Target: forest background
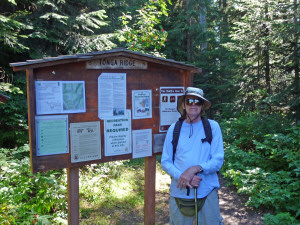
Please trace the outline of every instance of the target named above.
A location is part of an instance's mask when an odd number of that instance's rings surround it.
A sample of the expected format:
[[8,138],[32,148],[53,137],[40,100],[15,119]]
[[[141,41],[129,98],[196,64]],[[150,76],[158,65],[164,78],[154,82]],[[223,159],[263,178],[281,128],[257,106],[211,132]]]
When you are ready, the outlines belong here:
[[[300,181],[299,177],[300,165],[299,141],[300,137],[299,42],[300,29],[299,22],[299,0],[107,0],[0,0],[0,93],[11,98],[4,104],[0,104],[0,224],[64,223],[66,219],[65,184],[65,171],[53,171],[43,174],[31,175],[29,167],[29,161],[26,90],[26,76],[24,72],[13,73],[8,63],[55,56],[106,50],[119,47],[185,62],[203,68],[203,73],[194,75],[194,85],[203,89],[206,96],[213,104],[207,116],[220,122],[224,136],[225,158],[222,174],[230,179],[240,192],[249,195],[248,205],[255,208],[270,209],[273,213],[265,214],[264,219],[266,224],[299,224],[300,206]],[[116,162],[103,164],[82,169],[82,173],[100,174],[115,177],[119,176],[116,171],[126,164],[131,166],[131,162]],[[91,199],[95,190],[90,195],[81,193],[84,198]],[[101,186],[102,193],[106,187]]]

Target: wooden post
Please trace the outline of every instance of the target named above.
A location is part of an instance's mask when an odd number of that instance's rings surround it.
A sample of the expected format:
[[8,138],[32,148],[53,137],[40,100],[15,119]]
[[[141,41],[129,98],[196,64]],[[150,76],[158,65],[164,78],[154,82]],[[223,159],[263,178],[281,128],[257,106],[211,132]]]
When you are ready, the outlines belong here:
[[79,167],[75,167],[77,168],[68,168],[67,171],[68,193],[68,224],[71,225],[79,225]]
[[147,225],[154,225],[155,223],[155,186],[156,166],[156,156],[151,156],[153,157],[146,157],[145,160],[145,186],[144,207],[144,224]]

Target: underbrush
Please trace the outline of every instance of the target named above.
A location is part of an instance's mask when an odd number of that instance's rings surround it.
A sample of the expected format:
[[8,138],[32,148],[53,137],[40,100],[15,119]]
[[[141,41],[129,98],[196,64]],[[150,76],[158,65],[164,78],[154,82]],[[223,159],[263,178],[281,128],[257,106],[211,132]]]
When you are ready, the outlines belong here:
[[24,143],[28,143],[28,136],[27,113],[26,88],[26,78],[16,78],[15,85],[10,84],[2,82],[0,82],[0,93],[3,93],[9,96],[11,99],[4,104],[0,103],[0,146],[3,148],[12,148],[19,147],[24,145]]
[[[127,210],[132,210],[138,213],[143,213],[142,209],[144,201],[144,159],[136,159],[134,160],[129,160],[112,162],[84,167],[80,172],[80,195],[81,203],[80,201],[81,218],[82,224],[89,224],[94,221],[97,221],[97,224],[107,224],[112,221],[119,222],[123,219],[121,214],[125,214]],[[135,219],[131,217],[132,221]]]
[[300,208],[300,181],[299,177],[300,167],[300,154],[299,150],[300,142],[300,127],[292,124],[291,121],[280,115],[272,115],[265,116],[258,113],[250,113],[242,117],[226,121],[221,124],[223,131],[225,154],[225,162],[222,171],[225,177],[230,178],[238,190],[238,192],[247,194],[249,198],[247,205],[257,208],[271,209],[276,215],[266,214],[264,217],[265,224],[282,224],[286,225],[291,224],[299,224]]
[[[30,170],[29,148],[27,144],[22,147],[11,149],[0,148],[0,224],[6,225],[15,224],[67,224],[68,211],[67,204],[67,181],[66,170],[56,170],[43,173],[32,174]],[[122,215],[113,215],[121,211],[123,212],[136,208],[136,213],[143,213],[142,209],[144,202],[144,159],[129,160],[112,162],[98,164],[94,164],[80,168],[80,178],[79,183],[81,224],[90,224],[97,218],[97,224],[108,224],[111,220],[122,219]],[[98,215],[91,215],[95,211]],[[144,217],[140,214],[139,218]]]
[[66,224],[67,213],[66,188],[66,179],[65,172],[61,170],[51,171],[44,173],[38,173],[34,176],[30,170],[29,149],[28,144],[22,147],[14,149],[0,149],[0,181],[0,224]]

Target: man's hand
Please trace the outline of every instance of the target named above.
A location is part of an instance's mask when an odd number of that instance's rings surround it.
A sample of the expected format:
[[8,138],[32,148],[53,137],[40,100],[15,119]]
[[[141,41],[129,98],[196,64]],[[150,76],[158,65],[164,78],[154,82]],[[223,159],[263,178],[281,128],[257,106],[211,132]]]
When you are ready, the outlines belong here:
[[[180,188],[180,190],[186,187],[188,187],[193,188],[194,186],[192,185],[197,185],[199,186],[201,180],[202,180],[199,176],[195,176],[200,170],[201,169],[200,166],[192,166],[182,173],[178,181],[177,188]],[[199,177],[200,179],[196,178]]]
[[200,176],[196,175],[192,178],[192,179],[190,183],[193,188],[195,188],[199,187],[200,183],[202,180],[202,178]]

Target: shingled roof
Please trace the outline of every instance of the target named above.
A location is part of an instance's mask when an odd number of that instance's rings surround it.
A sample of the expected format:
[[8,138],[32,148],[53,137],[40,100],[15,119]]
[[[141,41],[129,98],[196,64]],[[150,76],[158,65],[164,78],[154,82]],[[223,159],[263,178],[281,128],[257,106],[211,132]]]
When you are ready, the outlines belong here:
[[10,63],[10,66],[12,66],[14,71],[19,71],[32,68],[31,69],[62,64],[83,61],[87,61],[107,57],[122,57],[120,56],[146,61],[174,67],[177,68],[190,71],[194,73],[201,73],[201,68],[181,62],[173,60],[142,53],[128,50],[128,49],[119,48],[115,49],[97,52],[76,54],[72,55],[63,55],[55,57],[48,57],[41,59],[32,60],[28,60],[25,62],[20,62]]

